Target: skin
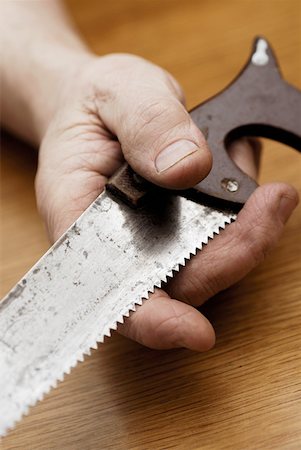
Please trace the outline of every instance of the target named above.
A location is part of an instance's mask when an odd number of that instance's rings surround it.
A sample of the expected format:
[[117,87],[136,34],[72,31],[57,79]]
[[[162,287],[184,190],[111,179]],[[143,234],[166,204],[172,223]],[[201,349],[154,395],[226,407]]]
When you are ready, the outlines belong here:
[[[125,159],[141,175],[160,186],[177,189],[191,187],[206,176],[211,166],[211,155],[204,138],[187,113],[181,88],[172,76],[150,62],[132,55],[118,54],[97,57],[87,49],[74,30],[60,3],[55,1],[23,2],[1,1],[1,14],[4,18],[0,33],[2,45],[1,79],[2,83],[2,125],[39,148],[39,161],[36,183],[37,206],[46,224],[51,242],[60,236],[103,190],[106,182]],[[240,213],[236,222],[230,225],[190,262],[168,285],[166,291],[159,290],[118,329],[120,333],[152,348],[162,349],[185,347],[198,351],[208,350],[214,345],[215,335],[211,324],[196,308],[213,295],[237,282],[262,261],[268,252],[277,244],[285,224],[298,202],[298,196],[294,188],[282,183],[273,183],[257,189]],[[245,139],[232,144],[231,150],[232,157],[246,172],[255,178],[257,172],[258,144],[252,140]],[[185,140],[194,143],[198,149],[160,173],[156,166],[157,156],[170,144],[178,143],[178,149]],[[23,52],[20,42],[26,42],[27,54]],[[13,35],[10,31],[12,27],[17,31]]]

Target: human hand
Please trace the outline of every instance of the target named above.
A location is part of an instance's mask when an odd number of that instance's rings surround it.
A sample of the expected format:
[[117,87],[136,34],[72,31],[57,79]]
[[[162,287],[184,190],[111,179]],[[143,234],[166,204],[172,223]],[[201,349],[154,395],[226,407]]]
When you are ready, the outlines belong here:
[[[51,240],[56,240],[77,218],[102,191],[107,180],[116,170],[125,158],[137,173],[156,184],[168,188],[185,188],[193,186],[210,171],[211,158],[202,134],[194,124],[183,106],[183,95],[176,81],[161,69],[139,58],[128,55],[110,55],[102,58],[89,57],[78,71],[80,75],[74,80],[67,79],[62,84],[55,114],[48,127],[40,148],[39,165],[36,181],[36,191],[39,210],[44,218]],[[244,276],[263,259],[266,253],[277,243],[285,223],[298,201],[297,192],[288,185],[275,183],[258,188],[240,213],[236,222],[229,226],[183,268],[167,287],[166,291],[159,290],[118,329],[121,333],[146,345],[155,348],[187,347],[196,350],[207,350],[214,344],[214,331],[207,319],[194,308],[219,291],[231,285]],[[231,150],[233,158],[251,176],[256,177],[256,152],[251,140],[243,140],[234,144]]]

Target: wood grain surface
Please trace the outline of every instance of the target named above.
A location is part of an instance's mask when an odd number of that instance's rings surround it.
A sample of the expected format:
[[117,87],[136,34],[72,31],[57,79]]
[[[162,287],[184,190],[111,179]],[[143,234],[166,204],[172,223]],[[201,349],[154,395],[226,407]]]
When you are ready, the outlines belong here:
[[[301,210],[300,205],[291,219],[279,244],[263,264],[237,285],[215,297],[202,309],[213,323],[217,333],[217,346],[208,353],[198,354],[185,350],[153,351],[125,339],[116,334],[82,363],[0,443],[2,450],[86,450],[105,449],[124,450],[191,449],[218,450],[301,449],[301,235]],[[289,82],[301,87],[301,0],[112,0],[106,3],[95,0],[67,0],[67,5],[82,35],[96,53],[125,52],[136,53],[163,66],[173,74],[184,87],[189,108],[219,91],[235,76],[247,58],[254,35],[263,34],[271,41],[277,52],[284,76]],[[1,296],[7,291],[49,247],[43,225],[36,211],[33,182],[37,163],[35,152],[8,135],[2,135],[1,200]],[[283,180],[295,185],[301,194],[301,157],[296,152],[276,143],[266,141],[260,178],[260,182]]]

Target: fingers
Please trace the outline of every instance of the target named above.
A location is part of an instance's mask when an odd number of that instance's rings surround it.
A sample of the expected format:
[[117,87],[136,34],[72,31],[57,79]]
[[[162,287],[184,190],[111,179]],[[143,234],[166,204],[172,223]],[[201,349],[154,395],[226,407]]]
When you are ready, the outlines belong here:
[[[197,306],[216,293],[228,287],[243,277],[263,259],[267,253],[277,242],[281,234],[285,223],[298,203],[298,195],[294,188],[284,184],[275,183],[258,188],[249,200],[239,215],[237,221],[229,226],[183,268],[167,287],[167,292],[173,297],[187,302]],[[158,291],[118,329],[121,333],[149,347],[160,349],[178,347],[184,347],[198,351],[208,350],[214,345],[215,337],[212,327],[205,317],[189,305],[169,298],[165,292]]]
[[142,344],[155,349],[165,349],[183,347],[197,351],[205,351],[210,349],[215,344],[215,333],[209,321],[199,312],[191,306],[176,300],[170,299],[164,291],[158,290],[146,303],[127,319],[124,324],[118,327],[118,332]]
[[238,281],[263,260],[266,254],[275,246],[279,239],[285,223],[298,203],[298,195],[295,189],[288,185],[280,183],[274,183],[260,186],[250,198],[238,216],[237,221],[230,225],[210,242],[198,255],[188,262],[187,266],[173,279],[167,287],[167,292],[172,296],[198,306],[213,295]]
[[255,138],[242,138],[231,143],[228,149],[228,153],[232,160],[247,174],[254,179],[256,179],[258,175],[259,166],[261,151],[261,144],[259,140]]
[[58,117],[54,118],[42,143],[39,154],[39,166],[35,182],[37,202],[38,209],[46,224],[49,237],[52,243],[59,238],[66,230],[96,198],[103,189],[108,177],[112,175],[122,163],[122,156],[120,146],[118,142],[110,139],[96,119],[92,118],[86,113],[67,107],[65,111],[61,112]]
[[[125,158],[135,171],[150,181],[167,188],[187,188],[196,184],[207,175],[211,167],[211,156],[204,137],[192,120],[180,100],[180,90],[166,73],[157,67],[139,58],[124,56],[119,57],[123,61],[118,72],[118,83],[114,83],[114,73],[108,81],[103,80],[109,92],[113,84],[115,95],[104,98],[96,92],[95,97],[100,116],[108,128],[117,136],[122,148]],[[130,58],[128,62],[122,58]]]

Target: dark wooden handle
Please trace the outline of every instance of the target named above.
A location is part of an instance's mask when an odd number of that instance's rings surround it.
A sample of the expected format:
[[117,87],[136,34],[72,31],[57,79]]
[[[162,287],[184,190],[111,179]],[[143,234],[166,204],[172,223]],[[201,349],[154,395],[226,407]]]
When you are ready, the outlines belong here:
[[149,194],[153,192],[158,189],[155,185],[149,182],[134,172],[130,166],[125,162],[120,168],[110,179],[105,188],[123,201],[129,205],[133,207],[137,207],[143,204],[147,198]]

